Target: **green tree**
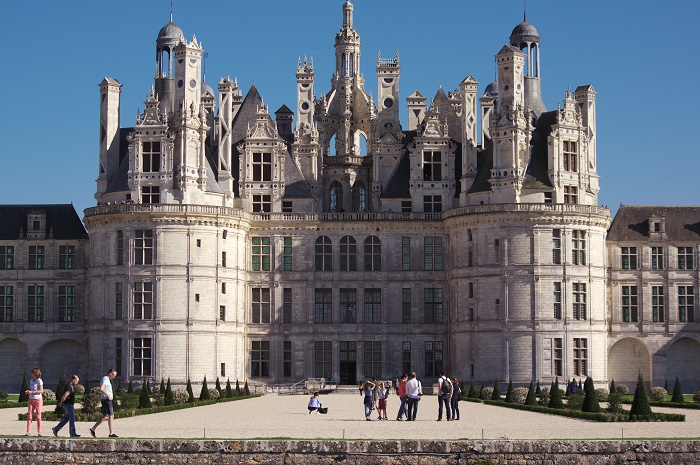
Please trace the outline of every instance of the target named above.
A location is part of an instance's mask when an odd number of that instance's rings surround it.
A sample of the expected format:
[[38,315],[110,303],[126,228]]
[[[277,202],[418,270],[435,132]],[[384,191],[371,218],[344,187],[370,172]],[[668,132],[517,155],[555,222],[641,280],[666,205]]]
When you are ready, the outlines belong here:
[[248,386],[248,382],[246,379],[243,390],[243,395],[248,396],[250,395],[250,391]]
[[237,396],[241,396],[242,394],[241,388],[240,387],[239,380],[236,380],[235,395]]
[[491,398],[491,400],[501,400],[501,396],[498,385],[498,381],[497,379],[494,383],[493,392]]
[[672,397],[671,402],[678,403],[683,403],[684,401],[679,376],[677,375],[675,380],[674,389]]
[[541,388],[540,383],[538,380],[535,391],[535,395],[537,396],[541,395]]
[[56,392],[57,403],[54,411],[58,415],[62,416],[65,415],[65,411],[62,405],[59,405],[58,403],[63,395],[66,385],[66,377],[63,373],[60,378],[55,392]]
[[233,396],[233,391],[230,383],[230,379],[228,377],[225,389],[226,397],[228,398],[232,398]]
[[163,377],[162,379],[161,377],[161,381],[159,390],[159,394],[164,395],[166,387]]
[[609,390],[611,394],[614,393],[618,394],[617,393],[617,390],[616,385],[614,379],[611,380],[610,388]]
[[164,405],[173,405],[174,403],[174,397],[173,392],[171,386],[170,378],[168,378],[167,384],[165,389],[164,398]]
[[[134,394],[133,382],[130,380],[128,385],[127,394]],[[87,387],[86,385],[86,389],[87,391]]]
[[668,382],[666,378],[664,384],[664,388],[668,393]]
[[139,397],[139,408],[150,408],[152,405],[150,398],[150,393],[149,395],[150,390],[148,384],[148,379],[142,388]]
[[120,396],[124,394],[124,391],[122,385],[121,378],[118,382],[117,387],[115,391],[115,395],[119,395]]
[[472,398],[476,397],[476,395],[473,384],[470,380],[470,383],[469,390],[467,396],[468,398]]
[[146,392],[149,396],[152,394],[149,384],[148,380],[146,380],[146,383],[142,386],[142,390],[145,390]]
[[220,398],[223,397],[222,394],[222,389],[220,383],[219,377],[216,378],[215,389],[219,392],[219,396]]
[[512,380],[510,380],[509,383],[507,392],[505,400],[508,403],[512,403],[513,401],[513,387]]
[[199,399],[203,401],[205,400],[209,400],[210,396],[208,388],[206,379],[206,375],[205,374],[200,394]]
[[537,400],[534,387],[533,386],[533,381],[531,381],[526,398],[525,403],[525,405],[537,405]]
[[585,395],[583,402],[582,409],[580,409],[584,412],[600,412],[601,410],[597,396],[592,378],[588,377],[586,380],[584,387]]
[[558,382],[558,376],[554,382],[550,391],[550,397],[548,405],[549,408],[556,408],[560,409],[564,407],[562,398],[562,394]]
[[23,379],[22,384],[20,389],[18,402],[28,402],[29,396],[29,395],[25,392],[29,390],[29,386],[26,374],[26,372],[23,377]]
[[648,396],[645,389],[641,373],[640,372],[633,400],[629,415],[631,421],[635,415],[638,418],[642,418],[649,419],[652,414]]
[[189,377],[187,381],[186,389],[188,393],[188,403],[192,403],[196,401],[195,400],[193,393],[193,391]]

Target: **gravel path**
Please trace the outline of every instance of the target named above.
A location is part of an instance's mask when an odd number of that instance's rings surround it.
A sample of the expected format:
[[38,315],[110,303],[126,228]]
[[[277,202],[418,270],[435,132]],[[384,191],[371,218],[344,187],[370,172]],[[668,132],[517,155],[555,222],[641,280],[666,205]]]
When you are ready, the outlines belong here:
[[[700,434],[700,410],[653,408],[655,412],[685,413],[686,422],[646,423],[600,423],[460,401],[461,421],[436,422],[438,405],[436,396],[425,396],[420,402],[416,422],[395,421],[399,403],[397,396],[389,397],[388,410],[389,421],[377,421],[375,413],[371,422],[365,422],[361,395],[346,393],[335,393],[321,396],[321,403],[330,409],[328,415],[307,414],[308,396],[268,395],[263,397],[176,411],[115,420],[113,431],[121,437],[142,438],[192,438],[251,439],[255,438],[346,439],[426,439],[443,440],[466,439],[597,439],[663,438],[698,438]],[[26,409],[0,409],[0,436],[22,435],[25,431],[25,423],[17,420],[17,413],[23,413]],[[77,423],[78,434],[88,438],[90,423]],[[43,430],[44,436],[51,436],[51,428],[56,422],[44,422]],[[98,437],[106,437],[108,433],[107,424],[102,424],[97,431]],[[69,434],[67,424],[60,433],[64,438]],[[32,435],[36,435],[36,424],[32,429]]]

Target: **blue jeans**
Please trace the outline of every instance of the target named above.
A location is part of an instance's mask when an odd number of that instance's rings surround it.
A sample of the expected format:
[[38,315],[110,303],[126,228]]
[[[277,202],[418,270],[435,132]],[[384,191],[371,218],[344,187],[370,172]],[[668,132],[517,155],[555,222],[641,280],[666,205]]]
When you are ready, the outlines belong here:
[[452,398],[451,400],[452,414],[452,418],[456,420],[459,420],[460,416],[459,407],[459,402],[458,397],[455,393]]
[[451,411],[450,398],[449,394],[447,395],[441,395],[438,397],[439,403],[439,407],[438,420],[441,420],[443,415],[443,403],[446,409],[446,416],[447,420],[451,420]]
[[370,396],[365,396],[364,401],[365,414],[366,418],[370,418],[373,406],[372,403],[372,397]]
[[415,421],[417,413],[418,403],[420,399],[416,399],[412,398],[408,397],[410,398],[407,398],[407,410],[408,420],[411,421]]
[[69,431],[71,436],[76,436],[75,421],[74,404],[62,404],[65,411],[65,415],[55,428],[54,430],[58,433],[65,424],[69,422]]
[[397,418],[402,418],[403,415],[406,415],[408,419],[407,412],[407,401],[408,397],[406,396],[402,396],[404,397],[400,397],[401,403],[400,408],[397,415]]

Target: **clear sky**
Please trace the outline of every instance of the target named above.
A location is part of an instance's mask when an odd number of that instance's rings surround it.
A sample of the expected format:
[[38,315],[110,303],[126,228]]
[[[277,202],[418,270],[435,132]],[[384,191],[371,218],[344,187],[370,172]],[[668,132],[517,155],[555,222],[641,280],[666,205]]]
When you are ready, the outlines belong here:
[[[616,210],[619,204],[696,204],[700,153],[697,143],[698,79],[697,22],[700,17],[700,2],[693,0],[665,2],[646,0],[590,0],[583,2],[556,0],[531,0],[527,2],[527,20],[537,28],[541,37],[541,71],[544,104],[552,111],[564,98],[567,88],[591,83],[597,92],[598,168],[601,179],[600,203]],[[93,205],[98,171],[99,83],[106,75],[122,82],[121,126],[131,127],[152,85],[155,71],[155,41],[159,29],[169,21],[170,0],[71,1],[6,2],[0,15],[0,28],[6,45],[0,73],[0,155],[3,177],[0,187],[0,203],[73,203],[78,211]],[[205,77],[214,90],[221,76],[237,77],[244,94],[254,82],[272,113],[284,104],[296,111],[296,59],[305,54],[314,57],[317,96],[328,91],[334,67],[334,38],[342,23],[341,7],[345,0],[174,1],[174,21],[190,40],[194,33],[208,53]],[[416,90],[431,99],[440,86],[450,92],[469,74],[479,80],[479,95],[494,78],[494,55],[506,44],[513,28],[523,20],[523,0],[483,1],[445,0],[355,0],[355,26],[363,40],[361,71],[366,79],[366,89],[377,96],[376,67],[377,51],[391,57],[398,48],[401,61],[400,95],[403,124],[406,128],[405,98]]]

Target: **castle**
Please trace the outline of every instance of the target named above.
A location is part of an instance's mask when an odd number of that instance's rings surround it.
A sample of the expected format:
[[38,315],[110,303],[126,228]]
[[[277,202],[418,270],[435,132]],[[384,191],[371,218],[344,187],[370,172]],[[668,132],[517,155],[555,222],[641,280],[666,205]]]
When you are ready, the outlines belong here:
[[368,92],[360,68],[360,36],[353,22],[353,4],[348,0],[342,5],[342,25],[335,39],[335,70],[330,89],[316,93],[313,59],[298,59],[296,111],[283,106],[272,115],[254,85],[244,93],[235,79],[221,78],[216,91],[202,79],[203,47],[171,21],[157,33],[154,84],[133,128],[120,125],[120,81],[106,77],[100,84],[100,137],[97,206],[84,210],[84,229],[71,205],[3,206],[0,234],[0,360],[6,368],[0,386],[12,389],[28,366],[40,365],[46,381],[74,371],[95,380],[114,365],[123,379],[170,379],[175,383],[220,377],[266,385],[287,384],[313,376],[351,385],[366,377],[391,378],[410,370],[430,381],[443,369],[462,380],[530,382],[590,376],[598,382],[635,383],[639,372],[653,386],[679,375],[686,390],[700,388],[700,337],[694,317],[700,238],[700,207],[621,207],[612,222],[609,209],[598,205],[599,179],[596,156],[596,92],[590,84],[567,90],[561,106],[549,111],[541,99],[540,38],[535,26],[523,20],[496,54],[497,78],[479,93],[477,79],[468,75],[452,93],[439,89],[430,100],[417,91],[407,97],[408,117],[405,128],[399,118],[400,55],[377,58],[377,97]]

